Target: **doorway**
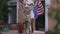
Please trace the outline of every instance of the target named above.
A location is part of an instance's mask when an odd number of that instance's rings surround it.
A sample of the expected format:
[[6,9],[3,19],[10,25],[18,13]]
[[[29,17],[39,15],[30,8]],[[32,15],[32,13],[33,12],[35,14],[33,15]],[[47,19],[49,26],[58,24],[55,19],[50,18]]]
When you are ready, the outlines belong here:
[[[38,31],[45,31],[45,11],[44,14],[43,13],[40,17],[39,15],[38,17],[35,21],[35,30]],[[44,8],[44,12],[45,10],[45,0],[40,1],[42,2]]]

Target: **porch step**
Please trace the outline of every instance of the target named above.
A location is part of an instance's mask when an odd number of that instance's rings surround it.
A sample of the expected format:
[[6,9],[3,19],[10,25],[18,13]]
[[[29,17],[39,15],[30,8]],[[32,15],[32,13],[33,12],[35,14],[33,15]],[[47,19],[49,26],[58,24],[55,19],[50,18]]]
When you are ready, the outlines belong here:
[[34,31],[34,33],[32,34],[44,34],[46,32],[40,31]]

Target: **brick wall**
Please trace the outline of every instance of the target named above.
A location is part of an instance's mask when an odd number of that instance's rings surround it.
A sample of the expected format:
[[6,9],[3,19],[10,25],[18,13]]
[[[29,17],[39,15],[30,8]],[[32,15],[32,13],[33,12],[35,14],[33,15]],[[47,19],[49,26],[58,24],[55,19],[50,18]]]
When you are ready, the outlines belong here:
[[18,20],[19,24],[21,22],[23,22],[22,15],[22,10],[23,10],[20,6],[18,9]]
[[51,7],[56,8],[60,8],[60,3],[57,2],[57,0],[49,0],[51,1],[50,4],[51,2]]
[[[23,10],[20,6],[18,9],[18,21],[19,23],[24,21],[23,20],[22,14]],[[32,29],[32,33],[34,30],[34,18],[32,18],[31,21]],[[24,1],[25,3],[25,0]]]
[[[56,10],[55,12],[56,8],[60,8],[60,4],[58,3],[54,0],[50,0],[51,2],[50,1],[51,5],[51,8],[50,6],[49,12],[54,12],[54,16],[55,14]],[[48,16],[48,29],[53,30],[53,29],[57,22],[58,21]]]
[[48,29],[53,30],[57,22],[56,20],[49,17],[48,18]]

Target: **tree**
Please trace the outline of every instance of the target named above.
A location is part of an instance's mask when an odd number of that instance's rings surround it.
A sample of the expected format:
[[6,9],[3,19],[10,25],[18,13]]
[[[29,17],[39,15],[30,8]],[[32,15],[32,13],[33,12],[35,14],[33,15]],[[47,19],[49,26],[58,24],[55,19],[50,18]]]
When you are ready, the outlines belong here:
[[8,11],[9,13],[8,8],[8,0],[0,0],[0,22],[3,21],[5,23],[7,23],[8,19]]

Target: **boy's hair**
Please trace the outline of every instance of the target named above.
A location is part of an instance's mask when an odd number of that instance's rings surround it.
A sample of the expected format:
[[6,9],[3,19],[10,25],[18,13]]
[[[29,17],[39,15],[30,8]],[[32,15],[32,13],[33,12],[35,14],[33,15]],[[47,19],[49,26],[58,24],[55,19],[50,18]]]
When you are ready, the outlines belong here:
[[19,2],[23,3],[24,0],[19,0]]

